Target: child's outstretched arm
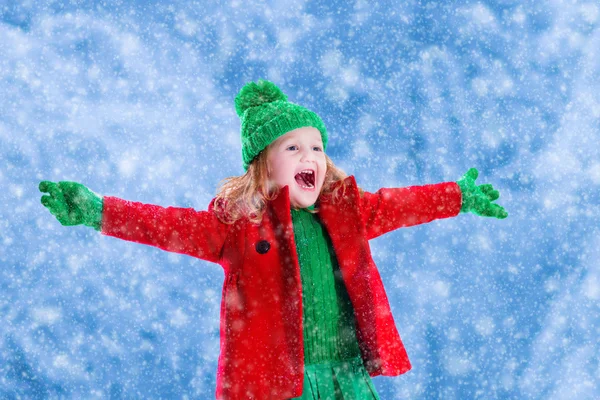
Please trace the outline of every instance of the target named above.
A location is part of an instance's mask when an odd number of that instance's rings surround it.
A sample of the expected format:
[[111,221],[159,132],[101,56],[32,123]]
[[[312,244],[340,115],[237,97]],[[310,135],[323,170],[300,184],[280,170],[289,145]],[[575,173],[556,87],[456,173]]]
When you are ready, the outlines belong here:
[[226,236],[230,226],[221,222],[211,210],[212,202],[208,211],[197,211],[191,208],[165,207],[128,201],[108,196],[101,197],[80,183],[63,181],[56,183],[44,181],[39,185],[40,191],[50,194],[42,196],[41,201],[58,220],[61,224],[69,226],[83,224],[94,228],[104,234],[126,240],[158,247],[164,250],[193,256],[205,260],[218,263]]
[[502,207],[492,202],[499,198],[499,192],[490,185],[481,185],[477,186],[474,182],[478,174],[477,170],[472,168],[457,182],[450,182],[428,185],[399,188],[383,188],[374,193],[364,192],[361,202],[361,211],[367,237],[371,239],[398,228],[427,223],[437,219],[453,217],[462,212],[472,212],[478,215],[503,219],[508,215]]

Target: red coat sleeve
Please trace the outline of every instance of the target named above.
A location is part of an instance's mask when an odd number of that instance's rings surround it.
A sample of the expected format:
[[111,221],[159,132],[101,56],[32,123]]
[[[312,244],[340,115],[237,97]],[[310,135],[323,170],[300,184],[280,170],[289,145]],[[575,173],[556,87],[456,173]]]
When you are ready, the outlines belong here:
[[361,213],[368,241],[390,231],[403,227],[416,225],[430,222],[434,220],[456,216],[460,212],[462,201],[462,196],[459,186],[453,182],[401,188],[383,188],[374,193],[364,192],[361,201]]
[[102,225],[102,234],[157,247],[167,251],[185,254],[208,261],[218,263],[220,259],[223,246],[226,236],[231,225],[222,223],[212,211],[214,200],[210,203],[208,211],[197,211],[191,208],[165,207],[123,200],[115,197],[105,196],[103,200]]

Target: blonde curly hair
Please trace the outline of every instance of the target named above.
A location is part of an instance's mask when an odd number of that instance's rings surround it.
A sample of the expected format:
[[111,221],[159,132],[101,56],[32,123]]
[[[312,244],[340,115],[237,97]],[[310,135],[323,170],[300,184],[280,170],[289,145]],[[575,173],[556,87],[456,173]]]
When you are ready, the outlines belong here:
[[[261,223],[267,202],[276,198],[279,193],[280,188],[275,186],[269,178],[267,162],[268,156],[273,146],[270,144],[250,163],[245,175],[224,178],[220,182],[215,199],[213,210],[221,222],[231,224],[242,218],[247,218],[255,224]],[[322,188],[319,196],[330,195],[334,204],[345,191],[346,184],[336,185],[336,183],[345,179],[348,175],[337,167],[329,157],[325,154],[327,170]],[[312,213],[318,213],[319,209],[315,206],[314,210],[306,210]],[[362,196],[363,190],[358,188]]]

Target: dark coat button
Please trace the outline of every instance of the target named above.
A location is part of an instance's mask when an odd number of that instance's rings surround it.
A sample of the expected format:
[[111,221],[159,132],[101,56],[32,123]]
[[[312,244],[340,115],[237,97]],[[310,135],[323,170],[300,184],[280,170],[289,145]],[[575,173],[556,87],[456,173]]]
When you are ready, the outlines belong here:
[[270,248],[270,246],[269,242],[265,240],[260,240],[262,241],[257,242],[255,247],[257,252],[260,254],[264,254],[267,253]]

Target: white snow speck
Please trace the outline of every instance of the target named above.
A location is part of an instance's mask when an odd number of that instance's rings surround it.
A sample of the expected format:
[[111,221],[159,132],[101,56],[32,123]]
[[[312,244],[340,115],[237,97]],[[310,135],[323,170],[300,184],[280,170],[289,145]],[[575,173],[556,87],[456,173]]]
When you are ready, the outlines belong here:
[[463,376],[473,369],[473,365],[469,358],[470,354],[459,354],[449,350],[449,354],[444,355],[444,366],[448,373],[454,376]]
[[476,330],[480,335],[485,336],[489,336],[494,332],[495,326],[493,319],[487,316],[482,318],[481,318],[476,322],[475,327]]
[[40,307],[36,308],[33,308],[31,312],[33,320],[39,325],[50,325],[55,323],[62,318],[62,310],[58,308],[54,307]]
[[181,309],[177,309],[173,314],[170,320],[171,325],[175,326],[176,327],[182,327],[188,323],[189,319],[189,318]]
[[445,298],[449,296],[450,290],[450,283],[449,285],[446,281],[439,280],[433,283],[433,290],[439,297],[443,297]]
[[597,274],[592,273],[588,275],[583,283],[582,288],[583,294],[588,298],[592,300],[600,300],[600,280]]

